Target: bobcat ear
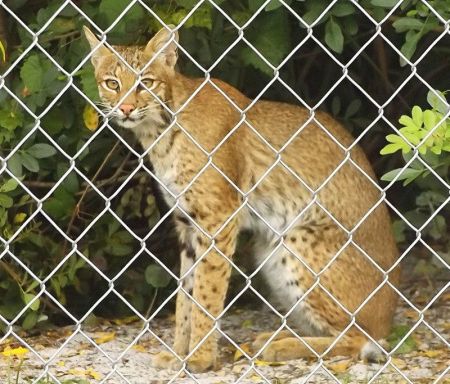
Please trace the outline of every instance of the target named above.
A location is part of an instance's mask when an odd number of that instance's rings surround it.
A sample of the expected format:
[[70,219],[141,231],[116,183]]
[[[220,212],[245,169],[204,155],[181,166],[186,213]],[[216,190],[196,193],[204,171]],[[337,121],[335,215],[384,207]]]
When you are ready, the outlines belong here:
[[[165,62],[168,66],[173,68],[175,65],[178,57],[177,52],[177,43],[179,39],[178,32],[173,29],[177,28],[173,25],[168,25],[167,27],[174,32],[171,32],[165,28],[160,29],[152,39],[148,43],[144,50],[147,54],[151,55],[158,52],[164,45],[165,47],[162,52],[159,53],[159,57],[165,60]],[[166,47],[165,45],[170,41],[170,42]]]
[[83,26],[84,33],[87,40],[91,48],[92,53],[91,60],[91,61],[94,66],[94,67],[98,65],[100,58],[106,56],[111,55],[111,51],[100,42],[100,41],[94,34],[87,26]]

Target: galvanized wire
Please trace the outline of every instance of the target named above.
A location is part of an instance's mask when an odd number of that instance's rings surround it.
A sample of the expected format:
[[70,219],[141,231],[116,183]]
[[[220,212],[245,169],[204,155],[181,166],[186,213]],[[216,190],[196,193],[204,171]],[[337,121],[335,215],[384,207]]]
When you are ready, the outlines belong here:
[[[265,1],[243,25],[239,25],[213,0],[200,0],[176,27],[174,31],[181,28],[200,6],[207,3],[218,12],[237,30],[238,36],[209,68],[204,68],[177,42],[178,49],[204,74],[204,80],[198,88],[177,111],[172,111],[161,102],[172,118],[168,127],[143,153],[139,153],[124,140],[110,125],[111,115],[120,103],[113,110],[106,114],[95,105],[74,82],[74,76],[90,59],[91,52],[70,72],[64,69],[40,44],[39,38],[66,6],[71,6],[92,25],[101,37],[100,41],[120,57],[107,40],[107,35],[133,6],[140,5],[166,28],[170,29],[159,16],[141,0],[130,0],[128,5],[107,30],[101,30],[80,8],[75,1],[66,0],[38,31],[34,32],[10,9],[4,0],[0,0],[0,5],[32,38],[32,42],[17,58],[0,77],[0,88],[18,103],[35,121],[34,126],[5,158],[0,158],[0,174],[7,175],[16,181],[36,203],[36,209],[9,239],[0,238],[3,248],[0,260],[7,255],[39,283],[39,293],[10,322],[0,315],[0,320],[8,327],[0,342],[12,336],[32,352],[42,364],[42,371],[33,383],[47,376],[60,383],[49,369],[57,357],[76,335],[80,334],[107,359],[112,370],[101,382],[106,383],[111,376],[118,375],[125,383],[134,384],[122,375],[117,365],[130,349],[145,333],[150,333],[168,350],[175,354],[171,347],[152,331],[152,322],[166,304],[181,290],[206,314],[214,320],[214,328],[210,330],[203,340],[214,332],[218,332],[243,354],[250,364],[237,381],[241,381],[249,372],[254,371],[269,383],[255,363],[259,355],[251,356],[220,328],[220,320],[243,293],[248,290],[254,294],[281,319],[280,325],[266,345],[284,328],[296,333],[287,323],[287,318],[294,308],[283,315],[252,285],[252,280],[274,254],[282,248],[288,251],[315,276],[315,282],[296,303],[302,302],[314,288],[320,287],[352,320],[325,352],[319,354],[306,345],[317,358],[317,364],[313,365],[305,382],[322,368],[333,381],[340,382],[324,364],[323,356],[332,349],[350,327],[356,327],[378,346],[387,357],[386,362],[368,382],[373,383],[388,365],[411,384],[410,380],[395,364],[391,357],[401,343],[421,325],[426,326],[449,348],[449,342],[425,320],[424,314],[450,285],[446,284],[423,309],[419,309],[396,287],[388,279],[389,273],[396,268],[416,244],[424,245],[449,271],[449,265],[422,237],[422,231],[450,201],[450,195],[419,229],[410,223],[386,197],[386,192],[398,178],[400,173],[383,189],[352,160],[350,152],[376,123],[383,121],[394,131],[408,142],[399,131],[384,115],[384,109],[413,77],[432,91],[430,86],[418,72],[417,66],[441,39],[449,35],[450,23],[439,15],[427,1],[421,0],[444,26],[443,30],[417,60],[411,61],[383,34],[382,26],[400,6],[401,1],[389,11],[382,20],[377,21],[355,0],[350,1],[375,26],[375,32],[359,50],[346,62],[334,55],[314,34],[314,28],[322,17],[339,1],[333,0],[310,26],[285,1],[279,0],[282,5],[308,31],[304,38],[278,66],[272,65],[246,37],[245,31],[271,1]],[[319,206],[340,229],[347,234],[348,240],[320,272],[315,272],[300,259],[284,242],[284,235],[314,203]],[[213,162],[213,155],[228,139],[244,121],[252,131],[273,153],[276,160],[248,192],[241,191]],[[281,84],[302,105],[309,110],[310,117],[280,149],[274,148],[246,119],[246,113],[275,81]],[[244,208],[248,209],[264,223],[279,239],[271,253],[249,276],[243,271],[215,245],[215,236]],[[230,183],[242,198],[242,204],[214,234],[208,234],[181,206],[180,199],[208,167],[212,167]],[[178,122],[177,117],[201,89],[207,84],[215,88],[241,115],[241,119],[212,151],[206,151]],[[245,43],[273,72],[272,78],[253,101],[245,109],[241,109],[211,80],[210,73],[237,43]],[[416,238],[389,270],[384,270],[353,240],[353,234],[371,213],[384,201],[416,234]],[[178,277],[147,249],[146,241],[174,210],[180,210],[189,220],[193,227],[210,240],[210,246],[183,275]],[[204,166],[183,190],[175,194],[143,163],[146,157],[163,136],[170,132],[175,126],[183,131],[208,159]],[[131,178],[140,170],[145,170],[175,202],[169,210],[144,237],[138,235],[111,209],[111,200],[123,190]],[[181,284],[181,280],[190,274],[201,260],[210,250],[215,250],[230,263],[235,271],[245,279],[246,284],[217,317],[210,315]],[[344,159],[319,187],[312,189],[282,160],[282,152],[312,121],[345,153]],[[357,248],[383,276],[382,282],[353,313],[349,311],[320,283],[320,277],[349,245]],[[358,325],[355,320],[357,313],[385,285],[390,286],[418,315],[418,319],[396,348],[388,352]],[[378,115],[349,147],[343,146],[316,118],[316,111],[330,95],[345,80],[353,84],[378,111]],[[312,194],[311,200],[283,231],[273,227],[250,203],[248,197],[276,166],[281,166]],[[99,128],[73,156],[66,153],[56,141],[41,126],[41,120],[70,88],[74,90],[103,117],[103,122]],[[347,162],[358,169],[380,193],[380,198],[352,229],[345,228],[320,201],[318,194]],[[342,71],[342,75],[314,106],[310,106],[280,77],[279,72],[285,63],[308,41],[314,41]],[[348,68],[376,38],[382,38],[410,68],[411,72],[383,104],[378,103],[349,74]],[[37,197],[27,186],[8,169],[7,163],[31,135],[40,132],[68,161],[70,166],[60,179],[42,198]],[[138,165],[110,196],[105,196],[89,178],[76,165],[76,161],[87,147],[105,130],[111,132],[138,160]],[[104,207],[76,238],[70,238],[43,209],[43,203],[52,195],[71,172],[75,173],[104,200]],[[82,330],[82,323],[109,294],[115,294],[145,325],[142,330],[119,356],[113,359],[88,335]],[[177,289],[164,300],[148,319],[135,309],[116,288],[115,283],[138,257],[145,253],[161,266],[179,283]],[[114,277],[109,278],[87,257],[78,250],[78,243],[103,215],[110,213],[133,238],[140,242],[140,249]],[[36,114],[5,84],[5,78],[14,71],[32,49],[37,49],[46,56],[67,79],[67,83],[40,114]],[[13,326],[35,301],[44,295],[75,323],[74,331],[49,359],[45,359],[14,330]],[[47,289],[50,280],[72,255],[77,255],[107,283],[108,289],[95,303],[82,318],[76,318]],[[46,219],[72,248],[47,277],[41,279],[11,251],[10,245],[39,213]],[[414,154],[402,169],[406,169],[413,161],[419,161],[450,193],[450,187],[419,155],[418,146],[411,145]],[[195,382],[199,382],[186,368],[186,361],[200,345],[185,358],[178,357],[184,364],[170,382],[174,382],[183,371]],[[140,79],[140,74],[121,58],[122,62],[137,75],[136,88]],[[438,382],[448,372],[447,368],[434,382]],[[434,133],[431,129],[427,137]],[[449,111],[443,120],[449,117]],[[132,87],[123,99],[131,92]]]

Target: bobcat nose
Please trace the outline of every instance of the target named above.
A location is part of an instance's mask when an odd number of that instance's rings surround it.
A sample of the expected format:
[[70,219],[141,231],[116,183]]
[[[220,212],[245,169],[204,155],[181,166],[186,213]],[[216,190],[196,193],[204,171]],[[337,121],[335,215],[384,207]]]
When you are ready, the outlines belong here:
[[135,110],[135,106],[132,104],[123,104],[119,106],[119,109],[127,116],[128,116]]

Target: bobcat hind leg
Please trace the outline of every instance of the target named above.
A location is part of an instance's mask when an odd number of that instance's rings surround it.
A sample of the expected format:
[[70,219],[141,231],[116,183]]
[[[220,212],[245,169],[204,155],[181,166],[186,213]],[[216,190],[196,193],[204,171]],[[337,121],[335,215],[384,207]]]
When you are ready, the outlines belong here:
[[[306,337],[302,338],[303,342],[297,337],[293,336],[272,341],[263,351],[262,358],[267,361],[280,361],[316,357],[323,354],[332,344],[337,339],[334,337]],[[360,357],[365,360],[372,361],[379,361],[383,359],[383,355],[382,351],[377,345],[361,335],[348,335],[341,337],[333,347],[325,356],[348,356],[356,358]]]

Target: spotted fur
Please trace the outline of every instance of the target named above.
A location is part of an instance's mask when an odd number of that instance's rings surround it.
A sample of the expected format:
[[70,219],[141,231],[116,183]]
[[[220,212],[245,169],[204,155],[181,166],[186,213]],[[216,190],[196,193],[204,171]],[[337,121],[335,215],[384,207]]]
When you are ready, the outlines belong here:
[[[352,145],[353,139],[341,125],[325,113],[315,112],[315,118],[320,124],[310,120],[309,111],[294,105],[260,100],[247,110],[245,122],[233,104],[244,110],[252,101],[223,81],[212,79],[213,84],[202,85],[204,80],[187,78],[175,70],[178,35],[163,29],[144,47],[114,47],[128,64],[124,64],[86,28],[86,36],[93,50],[92,59],[101,97],[107,111],[117,110],[113,114],[118,124],[133,130],[148,153],[169,204],[179,202],[176,220],[181,246],[180,292],[177,297],[174,350],[179,358],[164,352],[154,357],[153,366],[176,367],[185,356],[192,371],[204,371],[214,367],[217,358],[216,319],[222,315],[231,271],[229,260],[233,259],[238,233],[244,229],[252,231],[255,237],[255,258],[273,293],[271,303],[288,315],[287,320],[305,339],[310,348],[288,333],[261,335],[255,343],[255,350],[263,347],[262,357],[271,360],[291,359],[313,355],[311,348],[319,354],[324,353],[339,334],[351,324],[353,311],[359,328],[352,325],[329,353],[351,355],[366,351],[371,357],[375,350],[364,332],[376,341],[388,334],[396,302],[395,292],[386,285],[383,271],[390,270],[397,258],[397,249],[392,235],[388,213],[376,184],[373,172],[362,150],[356,145],[347,153],[341,149]],[[121,88],[114,91],[104,86],[107,77],[115,77]],[[128,118],[120,113],[120,103],[136,108]],[[392,270],[387,278],[394,285],[398,283],[398,270]],[[142,88],[143,79],[152,79]],[[349,235],[356,245],[349,243]]]

